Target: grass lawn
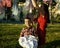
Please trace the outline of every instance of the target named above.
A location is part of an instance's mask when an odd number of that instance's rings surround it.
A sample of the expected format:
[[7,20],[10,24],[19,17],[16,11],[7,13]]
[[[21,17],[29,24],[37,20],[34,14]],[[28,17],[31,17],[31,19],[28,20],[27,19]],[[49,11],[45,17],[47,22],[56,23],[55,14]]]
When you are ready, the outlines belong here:
[[[21,48],[18,42],[19,35],[22,28],[23,28],[24,24],[19,24],[5,23],[0,23],[0,48]],[[60,48],[60,24],[48,24],[47,28],[45,29],[47,30],[46,35],[46,43],[44,47],[45,48],[56,48],[54,47],[59,48]]]

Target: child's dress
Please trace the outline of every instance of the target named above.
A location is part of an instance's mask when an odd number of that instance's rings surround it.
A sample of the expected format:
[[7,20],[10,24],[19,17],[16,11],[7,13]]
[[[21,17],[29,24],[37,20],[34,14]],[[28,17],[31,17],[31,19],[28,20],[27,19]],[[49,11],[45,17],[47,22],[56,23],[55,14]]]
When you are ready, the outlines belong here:
[[[22,47],[29,48],[37,48],[38,44],[37,42],[38,42],[37,38],[35,36],[35,29],[32,27],[26,27],[20,32],[24,35],[23,36],[19,38],[19,43]],[[27,36],[23,34],[27,31],[30,32],[31,33],[33,34],[30,34]]]

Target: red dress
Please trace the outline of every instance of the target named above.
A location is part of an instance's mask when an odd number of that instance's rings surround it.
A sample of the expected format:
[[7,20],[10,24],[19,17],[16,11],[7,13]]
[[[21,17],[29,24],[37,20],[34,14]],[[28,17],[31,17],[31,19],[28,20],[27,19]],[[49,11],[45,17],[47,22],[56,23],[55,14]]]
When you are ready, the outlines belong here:
[[39,45],[43,45],[45,43],[45,39],[46,31],[45,31],[47,20],[47,15],[45,14],[44,18],[40,12],[40,14],[37,20],[38,25],[37,26],[37,34],[39,39],[38,43]]

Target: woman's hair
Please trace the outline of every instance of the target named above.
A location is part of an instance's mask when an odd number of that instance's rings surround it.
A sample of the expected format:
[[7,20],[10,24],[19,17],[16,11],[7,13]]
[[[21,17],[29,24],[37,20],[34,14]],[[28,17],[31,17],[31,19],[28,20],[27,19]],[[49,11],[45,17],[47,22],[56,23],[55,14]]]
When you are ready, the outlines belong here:
[[47,16],[47,23],[51,22],[50,21],[49,18],[49,14],[48,5],[44,3],[43,2],[40,8],[40,13],[41,11],[42,15]]
[[48,5],[47,5],[44,3],[42,3],[40,8],[40,12],[44,15],[46,15],[44,14],[48,12]]

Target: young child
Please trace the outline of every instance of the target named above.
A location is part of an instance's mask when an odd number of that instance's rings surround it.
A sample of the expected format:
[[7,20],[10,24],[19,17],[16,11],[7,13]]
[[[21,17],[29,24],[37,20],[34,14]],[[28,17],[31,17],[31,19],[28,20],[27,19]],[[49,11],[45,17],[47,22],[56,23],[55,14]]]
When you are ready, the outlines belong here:
[[27,18],[25,20],[25,25],[26,25],[22,30],[20,33],[19,44],[24,48],[37,48],[38,44],[37,36],[36,33],[36,29],[30,25],[31,23],[30,24],[30,20],[31,19]]

